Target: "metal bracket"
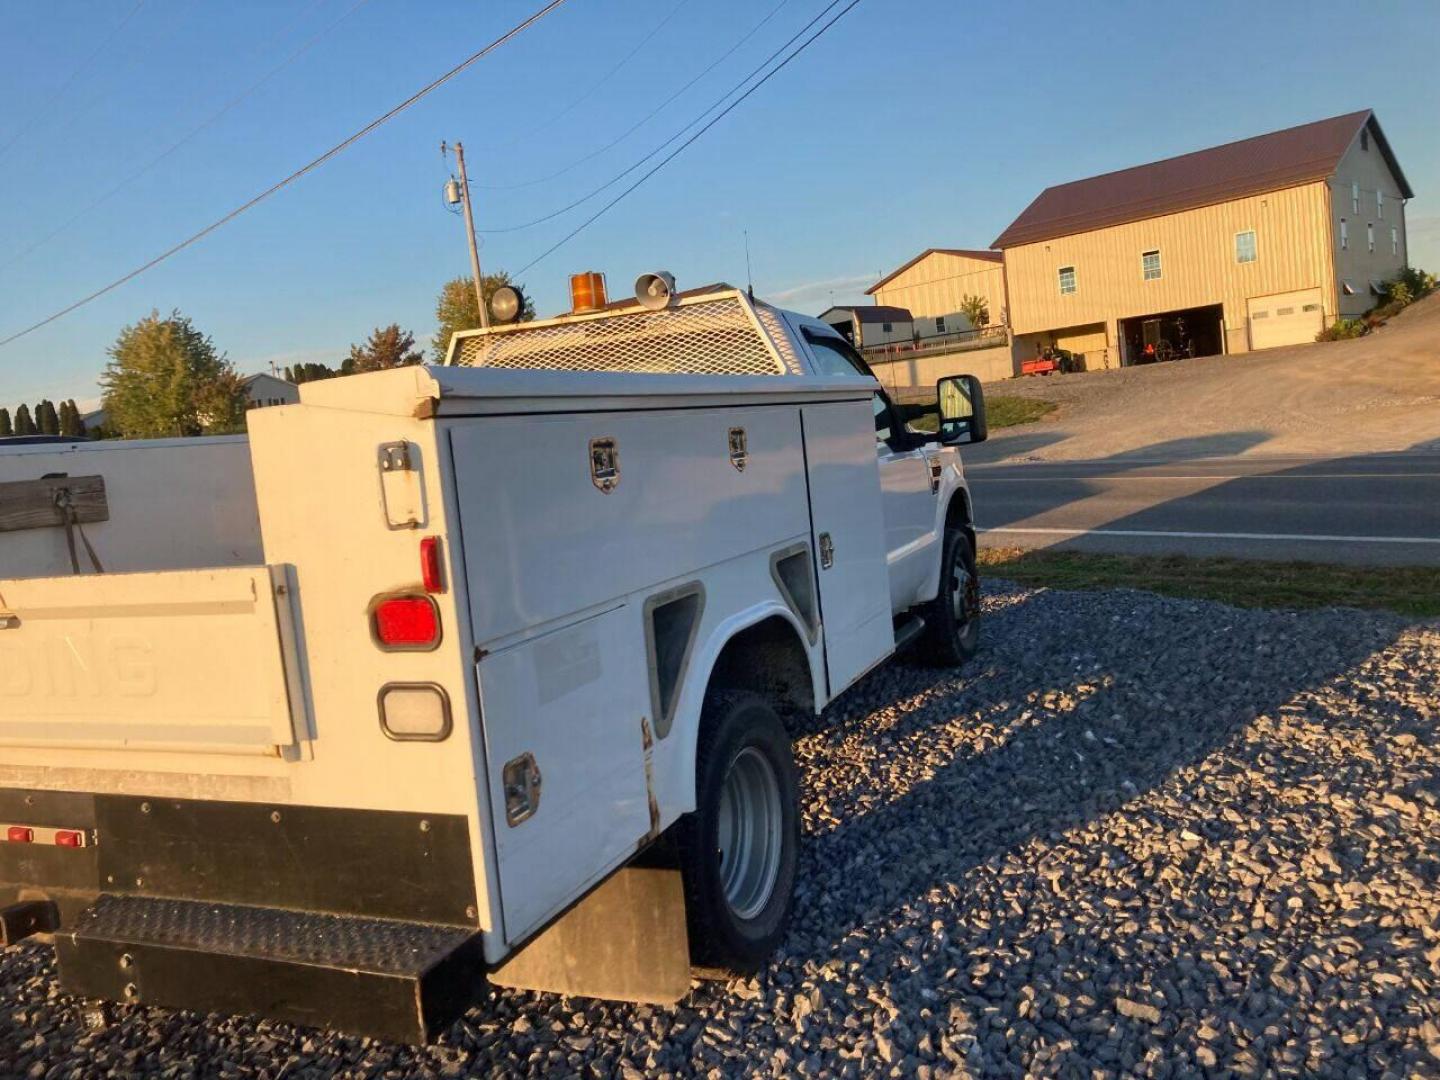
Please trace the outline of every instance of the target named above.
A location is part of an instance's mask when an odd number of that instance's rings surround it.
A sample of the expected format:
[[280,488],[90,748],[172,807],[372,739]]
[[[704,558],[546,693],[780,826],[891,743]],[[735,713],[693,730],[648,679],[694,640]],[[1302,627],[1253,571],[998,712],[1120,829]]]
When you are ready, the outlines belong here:
[[504,793],[507,825],[514,827],[533,816],[538,809],[541,794],[542,776],[532,753],[527,752],[506,763],[501,774]]
[[728,444],[730,463],[739,471],[744,471],[748,458],[748,450],[746,430],[742,427],[729,428],[728,437]]
[[617,441],[612,437],[591,439],[589,446],[590,473],[594,486],[603,493],[609,494],[620,482],[620,472]]

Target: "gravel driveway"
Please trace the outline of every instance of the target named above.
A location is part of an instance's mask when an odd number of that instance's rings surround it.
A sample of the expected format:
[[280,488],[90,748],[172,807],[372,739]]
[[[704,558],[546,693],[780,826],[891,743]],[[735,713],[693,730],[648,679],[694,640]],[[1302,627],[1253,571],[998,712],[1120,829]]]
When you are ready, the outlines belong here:
[[502,991],[432,1048],[417,1050],[269,1024],[118,1007],[104,1030],[87,1031],[79,1005],[56,991],[49,949],[27,944],[0,958],[0,1069],[10,1076],[410,1076],[707,1073],[890,1075],[1242,1075],[1440,1076],[1440,632],[1374,613],[1249,611],[1130,592],[1064,593],[991,588],[984,652],[959,678],[898,664],[873,675],[800,736],[806,831],[796,915],[783,954],[756,980],[701,985],[674,1011]]

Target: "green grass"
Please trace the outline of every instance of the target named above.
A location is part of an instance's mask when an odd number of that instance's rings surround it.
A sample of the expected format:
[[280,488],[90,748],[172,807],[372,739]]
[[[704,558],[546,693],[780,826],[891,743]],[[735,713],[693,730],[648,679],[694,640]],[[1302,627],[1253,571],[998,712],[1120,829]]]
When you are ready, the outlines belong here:
[[[989,429],[997,429],[1035,422],[1057,408],[1056,403],[1043,400],[1000,395],[986,397],[986,410]],[[910,427],[917,431],[933,432],[937,429],[938,415],[932,403],[931,410],[914,417],[908,421]]]
[[989,427],[995,429],[1036,422],[1057,408],[1056,403],[1047,400],[1001,395],[986,397],[986,411]]
[[1214,600],[1242,607],[1298,609],[1337,606],[1387,610],[1409,617],[1440,617],[1440,568],[1422,567],[1373,568],[1298,562],[1255,561],[1225,558],[1118,555],[997,548],[981,550],[978,561],[986,574],[1028,585],[1068,589],[1137,588],[1179,598]]

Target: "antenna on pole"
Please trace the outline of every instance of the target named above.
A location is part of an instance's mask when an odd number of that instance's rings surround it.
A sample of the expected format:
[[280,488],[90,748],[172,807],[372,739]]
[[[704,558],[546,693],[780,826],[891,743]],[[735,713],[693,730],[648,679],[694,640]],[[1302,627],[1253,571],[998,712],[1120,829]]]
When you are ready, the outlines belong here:
[[750,248],[748,238],[748,229],[743,230],[745,248],[746,264],[747,288],[748,297],[753,303],[754,299],[753,278],[751,267]]

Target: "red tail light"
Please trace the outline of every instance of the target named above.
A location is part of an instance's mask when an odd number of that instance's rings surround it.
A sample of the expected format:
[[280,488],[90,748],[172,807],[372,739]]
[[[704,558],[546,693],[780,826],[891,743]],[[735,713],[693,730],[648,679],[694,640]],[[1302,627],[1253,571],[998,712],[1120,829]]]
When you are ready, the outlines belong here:
[[76,830],[62,830],[55,830],[53,841],[58,846],[74,848],[83,847],[84,834]]
[[440,641],[441,632],[438,608],[428,596],[415,595],[383,598],[372,607],[372,627],[375,639],[381,647],[390,650],[404,650],[425,651],[437,647]]
[[33,829],[28,827],[15,825],[8,828],[7,833],[7,839],[10,842],[23,843],[29,843],[33,841],[34,835]]
[[440,555],[440,543],[438,537],[427,537],[420,540],[420,549],[423,585],[427,593],[436,594],[445,592]]

